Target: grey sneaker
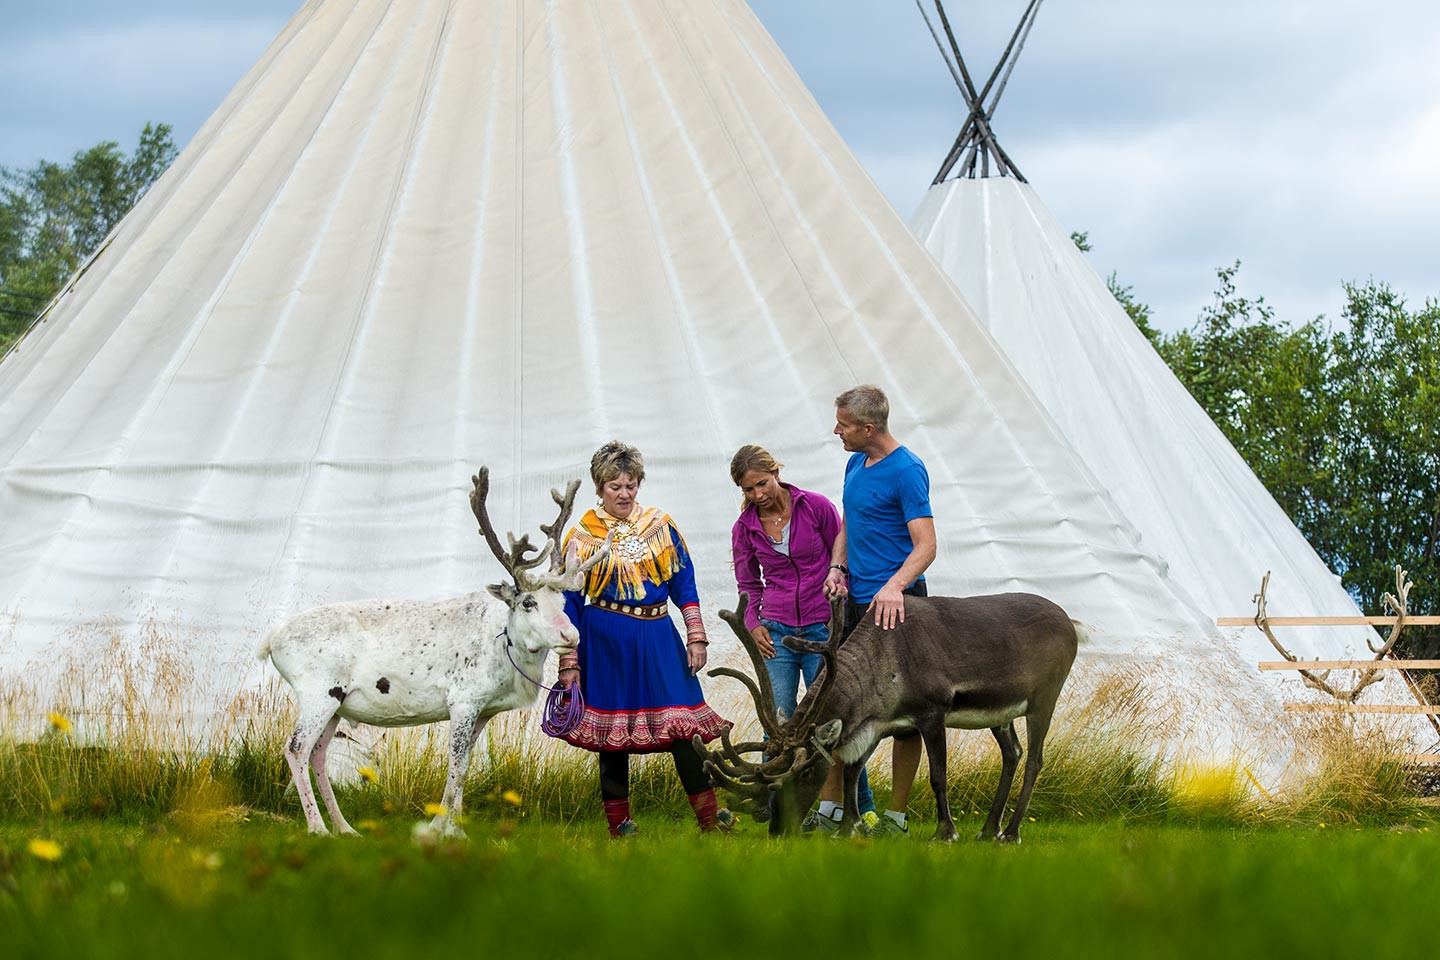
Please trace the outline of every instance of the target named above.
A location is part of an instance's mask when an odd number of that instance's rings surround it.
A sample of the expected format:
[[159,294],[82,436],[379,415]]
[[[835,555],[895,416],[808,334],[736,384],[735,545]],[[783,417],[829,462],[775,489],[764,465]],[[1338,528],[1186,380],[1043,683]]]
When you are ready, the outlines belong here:
[[898,823],[893,819],[887,816],[879,816],[877,822],[869,827],[868,835],[873,838],[880,839],[908,838],[908,822],[904,825]]
[[810,813],[802,822],[801,829],[803,834],[826,834],[833,835],[839,830],[842,821],[834,819],[828,816],[822,816],[817,810]]

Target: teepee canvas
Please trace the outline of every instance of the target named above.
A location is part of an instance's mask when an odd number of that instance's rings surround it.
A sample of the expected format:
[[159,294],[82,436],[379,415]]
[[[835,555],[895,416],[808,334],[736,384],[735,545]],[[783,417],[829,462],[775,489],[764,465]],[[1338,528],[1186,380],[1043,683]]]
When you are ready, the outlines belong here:
[[1172,579],[940,269],[856,161],[742,0],[311,0],[0,370],[0,663],[11,672],[49,661],[89,632],[167,635],[208,672],[242,668],[264,628],[315,603],[365,597],[440,597],[478,589],[498,574],[468,511],[469,474],[488,463],[496,523],[528,531],[552,513],[547,490],[584,474],[594,448],[615,436],[639,445],[648,461],[642,500],[668,509],[689,541],[708,614],[735,603],[728,534],[740,501],[725,468],[740,443],[761,442],[786,463],[786,478],[838,498],[845,455],[831,433],[834,395],[857,382],[878,382],[892,395],[894,432],[929,464],[940,542],[931,590],[960,595],[1029,588],[1052,596],[1092,628],[1091,658],[1162,644],[1182,670],[1231,669],[1224,644]]
[[[1118,511],[1134,525],[1141,549],[1163,560],[1166,573],[1210,618],[1251,614],[1262,576],[1270,570],[1270,615],[1359,616],[1355,603],[1212,421],[1163,362],[997,141],[993,126],[995,109],[1039,9],[1039,0],[1032,0],[988,82],[977,88],[956,45],[941,45],[971,112],[911,225],[951,278]],[[1298,655],[1335,657],[1348,648],[1365,656],[1366,629],[1286,630],[1281,638]],[[1274,650],[1257,630],[1239,633],[1247,661],[1277,659]],[[948,21],[933,32],[954,41]]]

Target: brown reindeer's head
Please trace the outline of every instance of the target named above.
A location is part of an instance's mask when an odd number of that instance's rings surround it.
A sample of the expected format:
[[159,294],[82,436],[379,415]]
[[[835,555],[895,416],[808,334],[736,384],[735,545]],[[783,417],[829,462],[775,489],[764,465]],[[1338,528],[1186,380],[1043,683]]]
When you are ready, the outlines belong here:
[[[836,653],[844,641],[841,602],[832,600],[829,641],[821,644],[787,637],[783,642],[798,652],[820,654],[825,662],[822,671],[793,716],[785,720],[778,715],[763,656],[744,623],[749,594],[741,593],[736,611],[720,611],[720,617],[730,626],[752,661],[757,678],[753,680],[745,673],[723,667],[710,670],[708,675],[730,677],[742,683],[754,698],[758,719],[769,740],[732,743],[727,732],[721,735],[719,748],[708,748],[696,737],[695,744],[705,758],[705,767],[714,780],[730,792],[770,806],[770,833],[776,835],[797,831],[802,815],[816,799],[835,760],[831,751],[841,740],[841,720],[819,723],[836,675]],[[747,758],[745,754],[766,754],[759,762]]]
[[[509,550],[503,548],[485,507],[490,485],[488,467],[483,467],[472,479],[471,506],[487,544],[513,581],[488,585],[488,591],[508,606],[510,611],[506,629],[511,640],[533,655],[552,647],[567,654],[578,644],[578,634],[565,612],[563,591],[579,589],[585,573],[604,558],[609,548],[609,542],[584,563],[566,564],[560,544],[581,480],[572,480],[564,494],[552,489],[551,495],[561,511],[552,524],[539,527],[548,540],[543,548],[538,550],[530,542],[528,534],[518,540],[507,532]],[[549,568],[543,573],[534,573],[549,557]]]

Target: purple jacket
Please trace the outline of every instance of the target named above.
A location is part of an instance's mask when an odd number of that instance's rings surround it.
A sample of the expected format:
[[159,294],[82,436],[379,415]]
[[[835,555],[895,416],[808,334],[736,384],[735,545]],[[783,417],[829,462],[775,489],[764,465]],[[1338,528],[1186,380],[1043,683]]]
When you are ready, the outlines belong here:
[[831,560],[831,551],[840,527],[840,516],[834,504],[822,495],[782,483],[792,498],[792,517],[790,525],[790,556],[778,552],[763,528],[755,505],[747,503],[732,529],[732,549],[735,577],[740,591],[749,593],[750,603],[746,612],[746,627],[755,628],[760,616],[792,627],[828,622],[830,613],[829,603],[822,590]]

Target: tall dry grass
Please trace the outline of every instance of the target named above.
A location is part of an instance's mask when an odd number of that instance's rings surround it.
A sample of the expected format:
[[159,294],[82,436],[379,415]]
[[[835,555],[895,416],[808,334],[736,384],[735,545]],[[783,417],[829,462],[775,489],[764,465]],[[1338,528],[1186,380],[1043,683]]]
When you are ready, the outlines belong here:
[[[230,681],[196,677],[193,659],[168,647],[163,631],[155,631],[137,646],[103,638],[44,683],[13,677],[0,682],[0,819],[205,817],[227,808],[298,815],[281,750],[295,716],[287,688],[275,677],[259,686],[239,667]],[[1094,821],[1118,818],[1256,823],[1275,820],[1394,821],[1422,815],[1402,738],[1380,727],[1360,727],[1348,719],[1319,717],[1273,732],[1272,740],[1294,745],[1283,777],[1258,776],[1249,755],[1260,750],[1186,742],[1184,711],[1150,689],[1142,671],[1117,669],[1094,673],[1070,691],[1046,745],[1045,764],[1030,810],[1034,817]],[[482,817],[491,812],[557,821],[598,818],[599,802],[595,757],[543,736],[530,714],[510,713],[493,720],[472,761],[466,790],[468,814]],[[385,816],[416,815],[442,795],[447,759],[445,725],[381,731],[362,727],[331,750],[341,804],[352,822]],[[998,751],[988,731],[951,732],[947,771],[952,808],[960,818],[988,810],[1000,770]],[[637,812],[689,815],[670,757],[658,754],[632,763],[632,792]],[[727,716],[746,719],[751,711],[733,690],[712,690],[712,702]],[[882,800],[889,792],[888,749],[882,748],[869,770]],[[912,792],[911,811],[924,820],[934,816],[934,795],[922,784]]]

